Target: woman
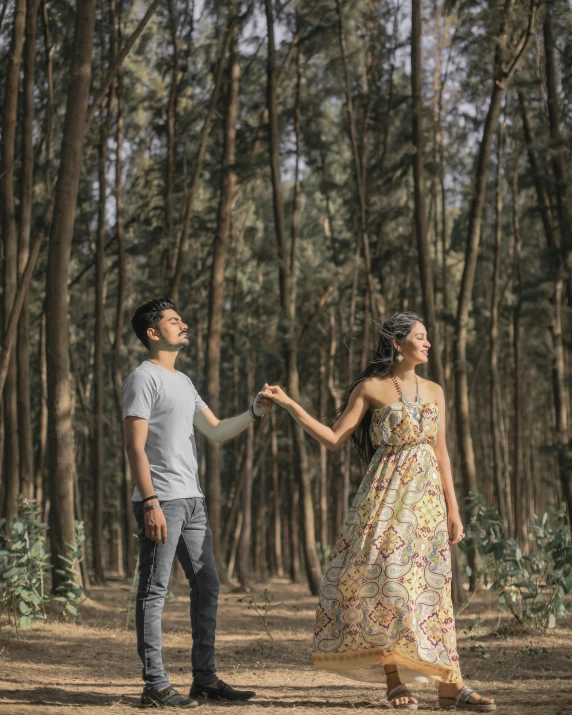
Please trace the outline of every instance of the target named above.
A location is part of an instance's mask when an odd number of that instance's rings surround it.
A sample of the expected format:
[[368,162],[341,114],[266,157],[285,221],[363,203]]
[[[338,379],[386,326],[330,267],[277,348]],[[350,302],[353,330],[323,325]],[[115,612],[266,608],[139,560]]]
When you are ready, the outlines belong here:
[[357,680],[387,683],[387,696],[394,708],[417,710],[417,701],[404,683],[413,681],[438,683],[439,706],[484,712],[497,709],[492,699],[481,697],[462,682],[456,645],[455,625],[451,600],[450,546],[465,537],[454,490],[446,443],[444,390],[437,384],[416,376],[415,367],[428,361],[429,342],[422,319],[412,311],[392,314],[380,327],[377,349],[369,365],[349,389],[349,398],[333,428],[324,426],[284,393],[280,387],[266,385],[261,394],[280,404],[315,439],[332,451],[338,450],[350,437],[368,466],[326,570],[317,610],[313,649],[314,666]]

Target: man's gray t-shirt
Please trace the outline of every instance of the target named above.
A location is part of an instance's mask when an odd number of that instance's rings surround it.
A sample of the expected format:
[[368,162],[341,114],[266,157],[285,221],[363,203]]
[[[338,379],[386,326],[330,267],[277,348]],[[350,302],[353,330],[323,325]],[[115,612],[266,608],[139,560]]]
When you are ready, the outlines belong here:
[[[195,413],[207,407],[189,378],[180,371],[172,372],[146,359],[123,382],[123,418],[134,416],[148,420],[148,434],[145,446],[145,452],[149,462],[152,480],[156,495],[161,501],[204,496],[199,485],[197,455],[193,423]],[[142,499],[136,487],[132,499],[138,502]]]

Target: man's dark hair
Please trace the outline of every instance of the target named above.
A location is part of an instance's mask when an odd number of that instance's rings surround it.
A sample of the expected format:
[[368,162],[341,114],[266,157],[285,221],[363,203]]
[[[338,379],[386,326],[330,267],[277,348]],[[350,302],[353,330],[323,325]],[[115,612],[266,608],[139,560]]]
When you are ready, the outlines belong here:
[[137,336],[148,350],[150,347],[150,342],[147,333],[148,328],[157,328],[163,316],[163,311],[170,309],[176,310],[175,303],[169,298],[161,297],[149,301],[139,307],[133,316],[131,324]]

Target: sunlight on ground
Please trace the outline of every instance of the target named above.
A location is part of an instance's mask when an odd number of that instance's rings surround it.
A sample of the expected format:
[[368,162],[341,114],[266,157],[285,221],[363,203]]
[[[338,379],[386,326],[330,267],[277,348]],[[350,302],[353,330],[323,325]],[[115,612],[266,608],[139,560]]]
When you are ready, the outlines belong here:
[[[139,712],[140,666],[136,653],[133,626],[126,630],[128,590],[112,582],[107,588],[94,588],[83,607],[80,625],[55,622],[41,623],[22,633],[17,641],[5,627],[0,633],[0,714],[5,715],[88,715],[110,711],[122,714]],[[292,585],[282,580],[256,587],[257,603],[265,586],[274,594],[274,604],[283,604],[273,609],[267,620],[273,643],[266,632],[261,618],[233,593],[220,593],[217,659],[220,676],[235,686],[256,689],[257,699],[240,706],[206,702],[197,713],[223,709],[229,715],[275,715],[289,709],[307,715],[349,713],[357,710],[390,711],[382,686],[370,686],[316,671],[311,664],[310,652],[315,600],[302,585]],[[572,618],[545,636],[531,636],[516,632],[507,616],[501,614],[488,597],[477,597],[461,615],[457,622],[462,670],[469,684],[496,699],[500,712],[515,715],[527,713],[542,715],[572,714],[572,689],[569,684],[572,667]],[[164,613],[164,661],[174,686],[184,692],[190,685],[188,597],[183,587],[175,600],[167,601]],[[435,692],[430,686],[413,686],[420,703],[419,712],[437,713]]]

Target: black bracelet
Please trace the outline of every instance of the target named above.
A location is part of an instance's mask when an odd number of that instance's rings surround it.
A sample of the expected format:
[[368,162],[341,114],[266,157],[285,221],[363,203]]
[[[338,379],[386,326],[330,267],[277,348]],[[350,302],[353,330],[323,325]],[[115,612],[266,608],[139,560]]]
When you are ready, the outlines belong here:
[[142,504],[153,499],[157,499],[158,501],[158,497],[156,495],[152,495],[147,497],[143,499],[142,500]]
[[256,415],[256,413],[254,411],[254,405],[251,405],[249,408],[249,413],[252,418],[256,420],[258,420],[263,419],[264,415]]

